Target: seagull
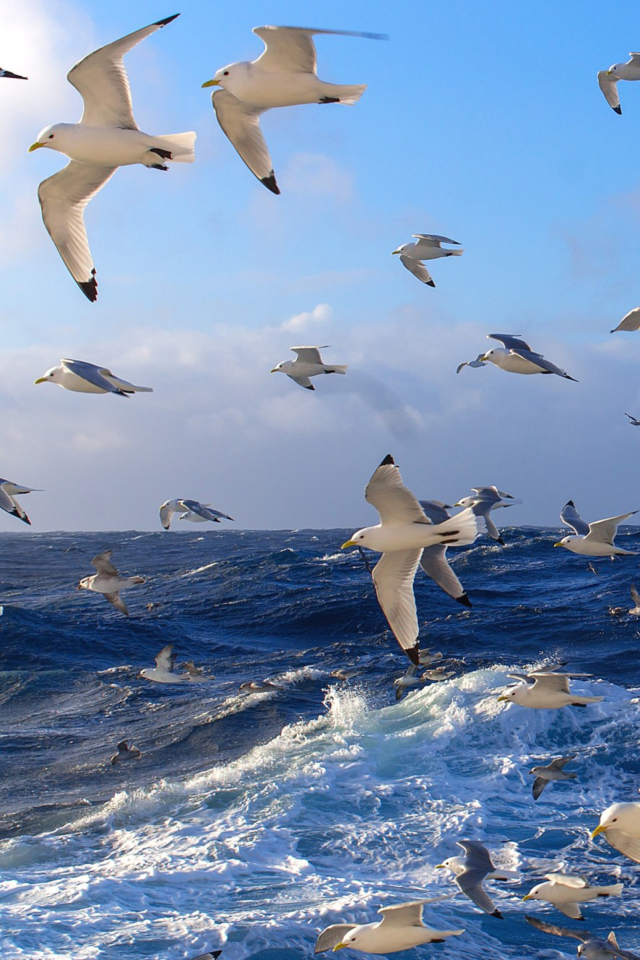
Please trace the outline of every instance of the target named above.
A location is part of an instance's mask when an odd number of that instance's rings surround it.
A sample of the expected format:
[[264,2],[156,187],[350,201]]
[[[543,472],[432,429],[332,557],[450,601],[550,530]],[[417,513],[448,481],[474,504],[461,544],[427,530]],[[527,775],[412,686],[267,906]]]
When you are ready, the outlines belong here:
[[625,514],[605,519],[587,524],[579,515],[573,501],[569,500],[563,507],[560,516],[561,522],[575,531],[575,536],[567,536],[555,543],[554,547],[561,546],[574,553],[586,556],[636,555],[634,551],[625,550],[614,545],[614,541],[619,524],[639,511],[632,511]]
[[99,394],[112,393],[125,397],[136,392],[153,392],[152,388],[137,386],[114,376],[108,368],[100,367],[84,361],[68,359],[61,359],[59,366],[50,368],[43,376],[35,380],[35,384],[50,382],[57,384],[70,391],[75,392]]
[[132,33],[91,53],[73,67],[66,77],[83,97],[84,111],[80,122],[55,124],[42,130],[29,152],[44,147],[59,151],[71,159],[65,168],[41,183],[38,192],[44,223],[63,260],[79,287],[91,302],[97,299],[97,283],[83,217],[85,206],[111,177],[119,166],[139,163],[160,170],[168,170],[165,161],[193,162],[195,136],[193,132],[154,137],[140,131],[133,117],[129,84],[122,57],[139,42],[174,20],[179,15],[173,15]]
[[545,879],[549,882],[537,884],[528,894],[523,897],[524,901],[535,899],[551,903],[561,912],[572,919],[584,919],[578,904],[613,895],[619,895],[625,886],[621,883],[608,886],[591,886],[586,878],[580,875],[546,874]]
[[433,900],[420,900],[383,908],[378,911],[384,918],[379,922],[360,925],[348,924],[333,924],[321,932],[316,942],[314,953],[318,953],[328,950],[336,951],[347,947],[367,953],[384,954],[410,949],[420,944],[442,942],[448,937],[461,935],[465,930],[439,930],[428,927],[422,921],[423,904]]
[[576,758],[576,754],[563,757],[554,758],[547,766],[535,766],[528,772],[536,777],[532,786],[532,792],[534,800],[538,799],[549,782],[561,780],[575,779],[577,775],[574,773],[566,773],[563,768],[569,762]]
[[452,244],[459,246],[458,242],[442,236],[434,235],[414,234],[413,236],[417,242],[407,243],[392,251],[392,255],[398,254],[404,267],[408,270],[422,282],[432,287],[437,286],[422,261],[452,256],[461,256],[465,250],[451,250],[441,247],[443,243]]
[[380,515],[380,523],[357,531],[343,544],[342,548],[365,546],[383,555],[371,573],[379,603],[393,633],[401,647],[414,665],[419,663],[419,631],[413,587],[414,578],[424,548],[433,544],[462,546],[472,543],[477,535],[477,519],[470,508],[441,523],[433,525],[413,494],[402,482],[399,469],[392,456],[388,454],[373,474],[365,490],[365,499],[375,507]]
[[519,335],[494,334],[487,335],[487,339],[495,339],[503,344],[503,348],[492,348],[477,359],[486,362],[490,362],[507,372],[529,375],[534,374],[556,374],[564,378],[578,382],[563,370],[544,358],[541,354],[534,352],[526,342],[518,338]]
[[640,426],[640,419],[637,419],[625,412],[625,416],[629,418],[630,422],[631,425],[636,426]]
[[461,892],[471,899],[482,911],[497,918],[503,919],[503,915],[497,908],[482,886],[484,879],[508,880],[517,879],[519,875],[513,871],[506,871],[496,870],[486,846],[477,841],[457,841],[457,845],[463,849],[465,856],[449,858],[436,866],[440,868],[449,868],[455,875],[455,881]]
[[319,350],[329,348],[325,345],[321,347],[315,346],[305,346],[289,348],[298,355],[295,361],[290,360],[282,361],[269,372],[282,372],[286,374],[300,386],[312,391],[315,389],[308,378],[322,374],[346,374],[347,365],[324,365]]
[[[435,582],[444,592],[461,604],[470,608],[472,605],[464,588],[446,558],[447,546],[440,544],[433,544],[424,548],[420,560],[420,565],[427,576]],[[420,505],[431,523],[436,524],[444,522],[448,520],[447,506],[438,501],[426,500],[420,500]]]
[[130,616],[124,601],[119,596],[120,591],[141,584],[145,584],[145,580],[141,576],[121,577],[116,568],[111,562],[112,550],[107,550],[94,557],[91,561],[91,565],[95,567],[98,572],[92,576],[82,579],[79,583],[77,589],[84,589],[103,594],[114,607],[125,615]]
[[480,353],[475,360],[462,362],[459,364],[456,370],[456,373],[459,374],[464,367],[467,366],[475,368],[476,367],[482,367],[486,364],[483,359],[485,353]]
[[129,746],[127,740],[117,743],[117,753],[111,757],[111,764],[114,765],[121,761],[125,761],[133,759],[139,759],[142,755],[141,751],[135,746]]
[[471,488],[475,495],[460,499],[454,506],[459,507],[471,507],[476,515],[484,520],[486,532],[490,538],[504,546],[504,542],[495,524],[489,515],[492,510],[502,507],[506,508],[511,506],[523,504],[521,499],[516,499],[511,495],[499,490],[496,486]]
[[281,26],[264,26],[252,28],[266,48],[255,61],[235,62],[218,70],[212,79],[202,84],[203,88],[220,87],[212,93],[212,104],[221,128],[252,173],[274,194],[281,193],[276,181],[271,158],[259,124],[259,118],[267,109],[309,103],[336,103],[355,104],[361,97],[367,85],[341,86],[320,81],[317,76],[317,58],[313,35],[336,35],[362,37],[370,39],[386,39],[382,35],[367,33]]
[[611,805],[601,814],[599,826],[595,828],[591,834],[592,839],[602,833],[609,844],[635,862],[640,864],[640,802],[619,802]]
[[582,674],[570,674],[545,671],[535,671],[529,674],[510,674],[509,676],[521,682],[510,688],[509,692],[498,697],[498,701],[513,702],[519,705],[535,709],[557,709],[568,705],[584,707],[591,703],[603,701],[603,696],[591,697],[580,696],[572,693],[569,688],[569,678],[574,677],[583,677],[588,675]]
[[611,333],[619,331],[635,331],[640,329],[640,307],[637,307],[628,312],[622,319],[616,328],[614,328],[609,332]]
[[263,681],[247,681],[242,683],[239,687],[241,691],[250,693],[257,692],[279,691],[284,688],[264,679]]
[[165,530],[169,530],[174,513],[178,512],[182,513],[179,519],[184,519],[194,522],[203,522],[208,521],[220,523],[220,517],[233,521],[232,517],[213,509],[210,504],[203,504],[189,499],[177,498],[163,502],[159,509],[160,520]]
[[14,73],[10,71],[0,68],[0,78],[5,78],[20,79],[27,80],[28,78]]
[[597,75],[599,86],[607,101],[614,111],[620,115],[621,110],[617,86],[618,80],[627,80],[631,81],[640,79],[640,53],[631,52],[629,55],[631,59],[627,62],[614,64],[607,71],[599,71]]
[[443,659],[443,654],[440,652],[432,652],[431,648],[422,648],[419,653],[419,663],[422,665],[427,665],[439,661]]
[[31,526],[31,521],[22,507],[15,498],[18,495],[23,495],[32,492],[43,492],[35,488],[30,488],[16,484],[11,481],[0,478],[0,508],[11,515],[17,517],[27,524]]
[[634,607],[628,610],[628,614],[636,616],[640,616],[640,595],[636,587],[632,584],[630,588],[631,597],[635,605]]
[[609,933],[606,941],[584,930],[562,927],[525,914],[525,919],[536,928],[546,933],[562,937],[569,937],[582,941],[577,949],[577,956],[586,960],[614,960],[614,958],[622,958],[622,960],[640,960],[640,955],[620,948],[614,932]]
[[214,679],[213,675],[204,675],[202,668],[197,668],[192,660],[182,664],[186,672],[178,675],[174,670],[176,655],[173,651],[173,644],[166,644],[155,658],[156,668],[143,668],[138,675],[142,678],[160,683],[173,684],[200,682]]
[[394,680],[393,684],[395,691],[396,701],[400,702],[408,687],[418,686],[425,683],[426,679],[423,675],[419,677],[417,675],[418,665],[411,663],[403,676]]

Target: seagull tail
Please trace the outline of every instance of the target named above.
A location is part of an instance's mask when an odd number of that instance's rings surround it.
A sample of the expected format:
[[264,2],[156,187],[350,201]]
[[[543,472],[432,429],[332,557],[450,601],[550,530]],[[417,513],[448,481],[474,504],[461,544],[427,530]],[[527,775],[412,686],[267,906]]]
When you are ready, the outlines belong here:
[[359,100],[366,89],[366,85],[347,85],[343,86],[324,83],[326,98],[323,102],[339,102],[343,104],[352,105]]
[[347,369],[347,365],[334,365],[330,367],[325,365],[325,373],[329,373],[346,374]]
[[432,532],[438,537],[433,540],[442,544],[456,546],[468,545],[474,542],[478,534],[478,518],[474,513],[472,507],[468,507],[442,523],[432,526]]
[[169,150],[171,154],[170,160],[177,162],[194,162],[195,158],[194,146],[196,138],[196,133],[192,131],[170,135],[164,135],[153,138],[157,142],[157,146]]
[[464,249],[457,249],[453,250],[447,250],[447,256],[460,256],[464,253]]

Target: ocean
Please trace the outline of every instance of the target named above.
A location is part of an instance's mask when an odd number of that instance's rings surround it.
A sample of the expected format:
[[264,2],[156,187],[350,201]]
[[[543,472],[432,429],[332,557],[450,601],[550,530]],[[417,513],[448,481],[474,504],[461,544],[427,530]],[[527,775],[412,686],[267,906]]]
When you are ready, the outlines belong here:
[[[351,530],[0,534],[0,736],[0,955],[3,960],[184,960],[206,950],[223,948],[223,960],[298,960],[312,955],[317,933],[330,923],[373,921],[380,906],[453,893],[453,897],[425,906],[424,921],[440,928],[465,928],[463,936],[406,952],[407,958],[551,958],[574,953],[578,941],[547,936],[523,921],[525,912],[566,926],[577,925],[546,904],[521,899],[544,874],[555,871],[584,874],[593,883],[625,882],[622,896],[585,904],[586,929],[603,936],[615,928],[621,946],[640,951],[640,868],[599,839],[589,840],[603,809],[615,801],[640,799],[640,620],[608,613],[610,606],[632,607],[628,587],[640,579],[636,557],[592,561],[552,548],[558,529],[504,528],[505,548],[481,537],[472,548],[449,551],[474,607],[463,609],[418,572],[415,582],[422,644],[456,660],[453,678],[419,688],[397,703],[392,683],[409,664],[388,629],[358,551],[338,549]],[[568,661],[568,669],[593,675],[572,682],[577,692],[605,697],[586,709],[532,710],[497,702],[511,672],[550,661]],[[457,839],[482,839],[499,865],[520,871],[521,880],[488,887],[505,920],[481,914],[436,865],[459,852]],[[95,554],[111,547],[118,570],[147,578],[124,595],[132,616],[128,620],[97,595],[75,589]],[[168,642],[181,660],[193,660],[216,677],[207,683],[160,686],[138,676]],[[529,767],[572,752],[577,780],[551,785],[533,802]],[[122,738],[140,747],[142,758],[113,766],[109,759]],[[269,679],[280,689],[241,693],[241,682]],[[640,534],[623,527],[619,545],[640,550]],[[330,675],[340,667],[356,671],[346,682]]]

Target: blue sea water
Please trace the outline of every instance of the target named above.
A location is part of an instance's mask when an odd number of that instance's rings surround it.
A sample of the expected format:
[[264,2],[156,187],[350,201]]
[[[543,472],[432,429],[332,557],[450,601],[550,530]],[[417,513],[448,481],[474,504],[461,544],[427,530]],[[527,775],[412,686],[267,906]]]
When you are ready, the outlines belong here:
[[[609,606],[630,607],[629,585],[639,575],[636,558],[588,561],[552,547],[558,531],[509,528],[504,548],[482,538],[472,548],[450,552],[474,606],[466,611],[418,573],[416,593],[423,643],[458,661],[454,678],[419,689],[397,704],[391,684],[408,663],[387,628],[358,552],[338,549],[350,531],[316,531],[1,535],[0,564],[0,955],[3,960],[180,960],[222,946],[224,960],[295,960],[312,955],[317,932],[332,922],[375,920],[379,906],[451,893],[453,898],[425,906],[425,921],[441,928],[465,928],[464,935],[398,957],[515,958],[573,956],[577,942],[544,935],[524,922],[525,911],[568,926],[572,923],[543,903],[520,901],[537,880],[551,870],[585,874],[592,883],[625,882],[623,896],[585,905],[586,929],[604,936],[614,927],[623,948],[640,950],[640,868],[599,839],[588,839],[603,809],[614,801],[639,799],[640,664],[638,619],[608,613]],[[606,698],[584,709],[534,711],[496,701],[511,672],[546,660],[569,660],[569,668],[594,675],[574,682],[577,691]],[[490,887],[505,920],[479,913],[436,865],[457,852],[456,839],[481,839],[501,866],[521,871],[521,881]],[[109,547],[120,571],[145,576],[146,584],[125,594],[132,617],[126,619],[99,596],[74,589],[95,554]],[[167,687],[138,678],[166,643],[173,643],[179,660],[192,660],[216,675],[212,682]],[[534,803],[528,769],[537,761],[574,751],[577,780],[550,786]],[[115,744],[125,737],[142,749],[141,760],[111,765]],[[268,677],[280,690],[248,694],[238,691],[242,681]],[[618,542],[631,549],[640,547],[640,534],[625,531]],[[353,668],[357,675],[345,682],[330,677],[337,668]]]

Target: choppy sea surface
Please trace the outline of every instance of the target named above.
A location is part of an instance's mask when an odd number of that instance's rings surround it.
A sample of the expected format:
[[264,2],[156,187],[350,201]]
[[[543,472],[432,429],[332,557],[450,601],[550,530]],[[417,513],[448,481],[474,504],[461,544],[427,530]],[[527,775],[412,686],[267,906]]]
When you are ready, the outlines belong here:
[[[222,946],[224,960],[292,960],[312,956],[317,933],[331,922],[375,920],[379,906],[453,892],[453,898],[425,906],[425,922],[441,928],[465,928],[462,936],[397,955],[413,958],[552,958],[575,953],[576,942],[547,936],[524,922],[525,911],[569,927],[572,922],[545,904],[520,900],[542,875],[553,870],[584,874],[593,883],[625,882],[623,895],[585,905],[586,929],[604,936],[615,928],[621,946],[640,951],[640,868],[599,839],[588,839],[603,809],[614,801],[640,799],[640,620],[630,615],[611,616],[609,606],[631,608],[629,586],[640,574],[636,557],[588,561],[552,547],[558,530],[508,527],[503,548],[482,537],[472,548],[449,552],[474,606],[467,612],[418,572],[415,585],[423,644],[457,660],[454,678],[417,689],[397,704],[392,684],[408,663],[387,628],[358,552],[338,549],[351,531],[42,534],[0,535],[0,957],[25,960],[180,960]],[[576,691],[606,698],[584,709],[532,710],[497,702],[510,671],[561,659],[593,677],[573,681]],[[499,865],[521,871],[521,880],[489,887],[505,920],[482,915],[435,865],[457,852],[457,839],[482,839]],[[75,589],[95,554],[110,547],[120,571],[145,576],[147,583],[124,594],[132,616],[127,620],[99,596]],[[216,676],[211,682],[168,686],[138,677],[166,643],[173,643],[179,660],[193,660]],[[576,781],[550,785],[535,803],[528,771],[534,763],[575,751]],[[140,747],[142,759],[112,766],[115,743],[125,738]],[[246,680],[272,680],[280,689],[246,694],[238,686]],[[640,550],[640,535],[626,528],[619,544]],[[330,677],[338,667],[358,671],[347,682]]]

